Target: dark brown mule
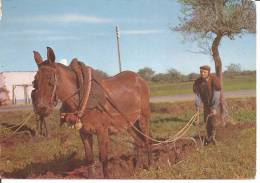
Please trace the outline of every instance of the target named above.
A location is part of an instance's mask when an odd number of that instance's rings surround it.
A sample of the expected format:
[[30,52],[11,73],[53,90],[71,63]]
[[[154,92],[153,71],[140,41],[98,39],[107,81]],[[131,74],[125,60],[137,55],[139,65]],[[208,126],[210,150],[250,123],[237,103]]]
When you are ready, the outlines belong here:
[[[111,129],[117,129],[118,131],[127,130],[134,139],[136,146],[143,149],[141,150],[147,149],[148,155],[148,163],[150,163],[150,144],[147,138],[142,135],[133,128],[133,124],[142,131],[146,136],[150,135],[149,130],[150,123],[149,90],[147,83],[139,76],[135,72],[125,71],[113,77],[102,80],[100,84],[108,93],[116,107],[121,112],[118,112],[108,99],[103,106],[104,110],[93,109],[91,110],[86,110],[81,120],[83,124],[80,133],[85,149],[86,162],[88,167],[88,177],[93,176],[92,168],[93,162],[93,134],[97,135],[99,150],[99,156],[103,166],[103,171],[104,177],[108,178],[108,159],[109,137],[109,133]],[[34,57],[38,67],[38,71],[35,78],[35,85],[36,89],[34,94],[36,99],[35,106],[37,112],[45,116],[50,114],[53,108],[53,104],[56,97],[63,102],[63,111],[65,107],[66,112],[74,112],[78,110],[79,100],[79,94],[75,95],[77,92],[77,80],[74,72],[70,68],[58,63],[55,63],[55,56],[53,51],[51,48],[47,48],[47,60],[43,62],[42,58],[38,52],[34,52]],[[122,112],[127,118],[127,120],[119,113]]]

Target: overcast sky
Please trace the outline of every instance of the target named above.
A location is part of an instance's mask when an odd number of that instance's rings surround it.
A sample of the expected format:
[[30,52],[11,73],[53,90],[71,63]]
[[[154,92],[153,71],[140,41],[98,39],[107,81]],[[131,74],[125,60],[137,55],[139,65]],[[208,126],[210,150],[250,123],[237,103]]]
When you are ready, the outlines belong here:
[[[38,51],[46,58],[46,46],[52,47],[55,51],[57,60],[66,59],[70,62],[72,58],[76,57],[92,67],[102,70],[111,75],[118,73],[118,66],[115,31],[115,26],[118,25],[121,33],[121,39],[120,39],[123,70],[131,70],[136,71],[141,68],[145,67],[149,67],[157,72],[166,72],[169,68],[174,68],[185,74],[193,72],[198,72],[199,65],[208,64],[214,66],[213,62],[209,56],[201,54],[195,54],[188,50],[196,50],[196,44],[189,42],[184,43],[182,35],[169,29],[170,26],[178,25],[178,18],[181,14],[180,9],[180,5],[174,0],[76,0],[3,0],[3,16],[0,22],[0,71],[30,71],[38,69],[33,59],[33,49]],[[248,34],[234,40],[224,39],[221,45],[220,52],[224,68],[231,63],[240,64],[242,69],[251,70],[256,70],[256,43],[254,34]]]

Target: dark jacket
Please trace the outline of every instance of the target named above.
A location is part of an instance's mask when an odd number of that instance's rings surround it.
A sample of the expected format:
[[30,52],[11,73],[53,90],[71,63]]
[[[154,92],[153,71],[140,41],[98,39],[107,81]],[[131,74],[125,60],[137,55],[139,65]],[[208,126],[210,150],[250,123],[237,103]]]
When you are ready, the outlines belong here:
[[198,95],[201,99],[204,105],[204,107],[211,107],[213,104],[213,97],[214,91],[220,91],[221,89],[221,84],[219,78],[214,75],[210,75],[208,79],[209,80],[204,79],[200,77],[196,80],[195,81],[193,85],[193,89],[194,93]]

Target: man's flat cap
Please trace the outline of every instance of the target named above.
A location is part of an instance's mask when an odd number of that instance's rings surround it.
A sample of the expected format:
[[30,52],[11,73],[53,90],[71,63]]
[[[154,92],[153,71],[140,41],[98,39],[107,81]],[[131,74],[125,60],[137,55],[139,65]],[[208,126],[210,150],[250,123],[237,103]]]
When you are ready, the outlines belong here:
[[205,70],[210,71],[210,66],[206,65],[200,67],[201,70]]

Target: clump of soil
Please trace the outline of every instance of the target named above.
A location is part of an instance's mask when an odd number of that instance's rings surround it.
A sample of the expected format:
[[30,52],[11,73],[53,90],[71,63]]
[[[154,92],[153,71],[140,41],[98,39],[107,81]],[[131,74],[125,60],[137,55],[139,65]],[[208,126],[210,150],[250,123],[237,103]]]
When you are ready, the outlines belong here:
[[[179,140],[174,144],[162,145],[158,146],[154,146],[152,152],[153,163],[152,167],[157,167],[170,166],[175,164],[181,161],[192,152],[196,150],[196,146],[194,142],[190,140]],[[7,175],[3,174],[2,177],[23,178],[56,178],[79,179],[84,179],[88,178],[87,172],[87,168],[82,161],[78,162],[79,161],[75,159],[71,159],[67,163],[65,158],[63,161],[62,166],[57,166],[51,170],[49,170],[44,173],[34,173],[29,176],[22,176],[21,173],[15,172],[17,173]],[[131,178],[135,172],[145,167],[141,166],[146,164],[146,156],[144,155],[139,158],[144,160],[139,166],[137,163],[136,156],[133,154],[118,154],[109,159],[109,171],[111,178]],[[225,127],[218,127],[217,140],[221,141],[227,138],[240,132],[241,130],[255,127],[255,124],[249,123],[245,123],[241,124],[234,124],[236,125],[229,124]],[[103,178],[102,171],[102,165],[98,160],[94,165],[95,174],[94,178]],[[198,136],[193,138],[195,138],[198,144],[201,144]],[[202,139],[205,134],[205,132],[202,133]],[[123,151],[118,150],[119,153]]]
[[[35,165],[31,165],[22,170],[17,170],[11,173],[0,172],[0,176],[8,178],[56,178],[83,179],[88,178],[87,169],[83,160],[76,159],[74,155],[54,160],[51,162],[40,162]],[[197,148],[194,142],[190,140],[178,140],[175,144],[171,144],[159,146],[153,146],[152,152],[153,166],[154,168],[173,165],[181,161]],[[125,147],[121,146],[122,149],[114,149],[115,153],[113,152],[114,156],[109,159],[109,173],[112,178],[131,178],[134,174],[134,173],[143,168],[146,168],[147,160],[145,155],[139,157],[143,162],[139,164],[136,156],[132,153],[122,153],[124,148]],[[255,127],[255,124],[251,123],[239,123],[237,124],[229,124],[225,127],[218,127],[217,132],[217,141],[223,141],[230,137],[238,134],[241,130]],[[152,105],[152,112],[167,113],[175,114],[183,112],[185,110],[189,109],[193,106],[192,102],[181,104],[169,104],[160,106]],[[234,108],[243,106],[243,107],[255,110],[255,98],[254,98],[243,101],[237,100],[228,101],[228,105]],[[102,171],[102,165],[98,160],[93,167],[95,171],[95,178],[103,178]],[[198,136],[194,136],[197,144],[201,143]],[[39,168],[36,171],[30,168],[34,166]],[[7,143],[15,143],[16,138]],[[205,135],[205,132],[202,132],[202,139]],[[28,174],[28,168],[33,173]]]

